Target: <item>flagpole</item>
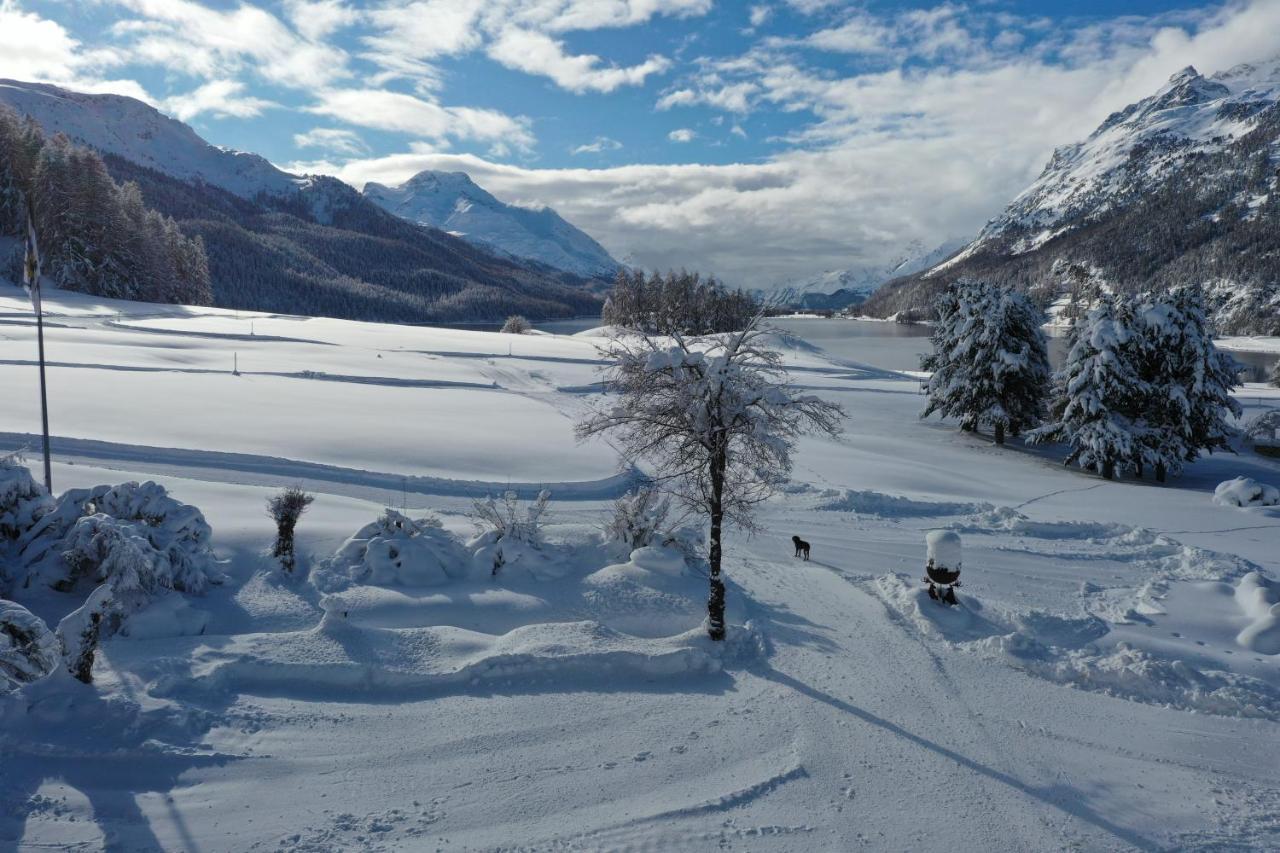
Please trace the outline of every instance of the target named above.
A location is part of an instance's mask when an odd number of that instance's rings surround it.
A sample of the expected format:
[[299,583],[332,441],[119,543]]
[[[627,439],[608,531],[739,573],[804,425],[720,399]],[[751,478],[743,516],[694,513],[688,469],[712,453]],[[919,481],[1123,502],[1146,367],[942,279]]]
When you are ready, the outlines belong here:
[[30,204],[28,202],[28,228],[27,251],[25,270],[35,309],[37,325],[42,425],[42,444],[44,463],[44,480],[47,491],[52,495],[51,462],[46,378],[42,302],[40,288],[40,263],[34,228],[34,220]]

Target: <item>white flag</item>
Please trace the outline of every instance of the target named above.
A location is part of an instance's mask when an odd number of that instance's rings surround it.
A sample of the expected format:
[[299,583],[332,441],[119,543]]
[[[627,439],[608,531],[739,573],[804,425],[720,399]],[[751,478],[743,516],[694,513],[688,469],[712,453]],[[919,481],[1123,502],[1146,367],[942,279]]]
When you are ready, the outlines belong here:
[[40,279],[41,265],[32,216],[28,215],[28,224],[24,263],[24,286],[30,295],[35,310],[39,313],[41,309],[41,298]]

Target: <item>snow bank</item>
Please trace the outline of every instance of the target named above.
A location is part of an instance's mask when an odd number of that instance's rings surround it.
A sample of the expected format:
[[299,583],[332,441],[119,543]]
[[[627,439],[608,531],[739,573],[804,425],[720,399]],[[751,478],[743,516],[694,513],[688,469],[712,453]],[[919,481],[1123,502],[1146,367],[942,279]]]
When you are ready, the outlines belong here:
[[816,510],[852,512],[864,515],[890,518],[897,517],[935,517],[969,515],[991,511],[995,508],[988,503],[944,502],[923,501],[869,490],[843,490],[834,493],[834,498],[817,505]]
[[1280,655],[1280,585],[1253,571],[1241,579],[1235,590],[1235,599],[1245,616],[1252,621],[1237,635],[1236,642],[1241,646],[1257,653],[1268,655]]
[[648,639],[626,636],[593,621],[527,625],[497,636],[447,626],[406,629],[361,628],[331,609],[316,630],[296,633],[241,635],[223,649],[195,648],[193,671],[202,674],[188,686],[213,691],[291,690],[306,693],[334,691],[391,697],[425,693],[489,689],[496,683],[530,685],[552,677],[562,689],[575,678],[594,683],[634,684],[634,679],[716,673],[729,660],[756,655],[762,646],[752,626],[737,626],[726,643],[711,642],[701,626],[675,637]]
[[700,627],[705,615],[706,580],[687,569],[684,556],[677,548],[650,546],[633,550],[628,561],[605,567],[583,578],[581,595],[592,616],[611,628],[637,636],[654,637],[682,633]]
[[1242,507],[1265,506],[1274,506],[1280,504],[1280,490],[1247,477],[1239,477],[1220,483],[1215,490],[1213,499],[1214,503],[1224,506]]
[[376,585],[423,586],[438,586],[465,575],[470,561],[468,553],[456,538],[443,529],[438,519],[431,517],[412,519],[388,508],[381,517],[362,528],[342,545],[336,553],[312,572],[312,581],[321,591],[334,592],[356,583]]

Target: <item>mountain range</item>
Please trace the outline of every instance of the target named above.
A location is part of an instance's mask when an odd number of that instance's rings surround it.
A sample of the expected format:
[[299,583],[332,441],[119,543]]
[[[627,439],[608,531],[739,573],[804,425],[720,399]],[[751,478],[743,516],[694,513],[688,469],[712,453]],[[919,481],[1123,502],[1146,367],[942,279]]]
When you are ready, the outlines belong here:
[[394,188],[371,182],[364,187],[364,196],[398,216],[418,224],[443,230],[506,256],[532,260],[585,277],[612,278],[620,266],[600,244],[547,207],[532,209],[504,203],[473,182],[466,173],[426,170]]
[[1087,139],[1056,149],[1039,178],[983,229],[974,241],[945,262],[889,282],[866,301],[864,312],[882,317],[904,310],[925,310],[939,291],[959,277],[978,276],[1027,289],[1044,304],[1065,295],[1080,299],[1100,290],[1132,291],[1167,288],[1192,283],[1204,285],[1214,307],[1219,331],[1243,334],[1280,334],[1280,57],[1267,62],[1242,65],[1206,78],[1190,66],[1176,74],[1158,92],[1111,115]]
[[[206,250],[216,306],[408,323],[495,319],[519,312],[535,318],[572,316],[599,311],[602,280],[464,239],[440,229],[401,218],[334,177],[290,175],[260,156],[210,146],[186,125],[131,97],[75,93],[52,85],[0,80],[0,103],[37,122],[46,135],[61,134],[100,153],[113,179],[136,182],[148,207],[174,219],[184,234],[201,237]],[[546,210],[569,230],[573,227]]]
[[965,245],[965,241],[951,240],[931,249],[919,240],[911,242],[893,262],[883,266],[867,266],[827,271],[811,276],[785,282],[776,288],[788,295],[788,304],[792,307],[808,310],[840,310],[863,303],[883,284],[896,278],[928,269],[950,256]]

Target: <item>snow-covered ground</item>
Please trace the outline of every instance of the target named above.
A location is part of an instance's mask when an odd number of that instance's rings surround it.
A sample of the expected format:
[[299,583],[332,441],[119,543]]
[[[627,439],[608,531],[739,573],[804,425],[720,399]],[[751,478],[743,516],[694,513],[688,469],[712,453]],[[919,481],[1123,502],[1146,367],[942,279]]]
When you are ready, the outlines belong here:
[[[1280,486],[1280,464],[1249,452],[1197,462],[1177,483],[1107,482],[1061,466],[1054,448],[1002,448],[938,422],[920,422],[919,378],[876,367],[876,338],[860,338],[838,353],[790,343],[783,350],[796,382],[842,403],[850,414],[841,440],[802,440],[791,487],[763,509],[759,536],[730,535],[726,562],[734,642],[716,649],[699,632],[704,580],[665,550],[613,554],[597,543],[609,503],[632,483],[605,444],[575,444],[571,424],[597,390],[595,337],[516,336],[120,303],[55,293],[45,300],[56,490],[152,478],[206,514],[227,581],[205,595],[164,601],[133,633],[106,642],[91,692],[41,684],[0,702],[0,850],[56,847],[175,850],[530,849],[967,850],[1260,850],[1280,847],[1280,645],[1274,608],[1280,599],[1280,508],[1220,506],[1213,490],[1236,476]],[[471,498],[511,487],[526,497],[552,490],[547,546],[507,564],[497,580],[451,556],[428,587],[351,579],[324,586],[280,579],[265,556],[274,532],[262,504],[278,487],[296,482],[319,495],[297,529],[303,559],[319,578],[365,553],[349,539],[391,506],[414,518],[433,511],[456,540],[472,536]],[[22,292],[0,286],[0,450],[39,446],[34,327]],[[927,531],[955,530],[965,545],[959,609],[929,602],[920,583]],[[1280,391],[1254,385],[1241,392],[1247,416],[1280,403]],[[812,542],[812,562],[792,558],[792,534]]]

